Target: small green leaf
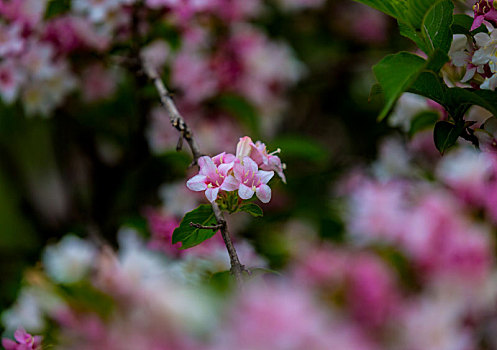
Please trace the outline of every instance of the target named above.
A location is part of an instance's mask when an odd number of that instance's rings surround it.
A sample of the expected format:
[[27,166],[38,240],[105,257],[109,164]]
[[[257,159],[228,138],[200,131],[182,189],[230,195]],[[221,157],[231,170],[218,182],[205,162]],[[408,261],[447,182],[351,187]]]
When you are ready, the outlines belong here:
[[190,223],[199,224],[203,226],[213,226],[217,224],[215,216],[211,206],[204,204],[190,212],[186,213],[178,228],[173,231],[172,242],[174,244],[179,242],[183,243],[181,249],[186,249],[195,246],[212,237],[217,231],[210,229],[201,229],[190,226]]
[[488,32],[486,28],[483,24],[478,28],[472,31],[470,29],[474,20],[471,16],[464,14],[454,14],[453,17],[453,22],[451,28],[452,34],[457,34],[472,35],[476,34],[480,32]]
[[384,13],[397,19],[403,20],[405,16],[406,10],[405,0],[355,0],[355,1],[366,5],[376,9]]
[[435,124],[434,135],[434,140],[436,147],[442,155],[449,148],[453,146],[456,143],[459,136],[463,129],[458,127],[454,124],[450,123],[446,121],[440,121]]
[[239,211],[244,211],[250,214],[255,217],[262,217],[263,215],[263,210],[257,204],[253,203],[247,203],[249,204],[242,205],[239,209]]
[[[449,52],[452,40],[452,33],[450,27],[453,22],[453,14],[454,6],[451,0],[440,0],[433,4],[429,9],[425,15],[422,22],[422,30],[426,43],[431,48],[430,53],[437,49],[445,53]],[[413,0],[417,2],[423,0]],[[431,4],[432,0],[428,0]]]
[[433,127],[440,118],[439,112],[431,111],[423,111],[414,117],[411,123],[409,134],[410,137],[414,136],[418,132]]
[[406,52],[401,52],[399,53],[387,56],[375,66],[373,68],[374,73],[384,92],[385,100],[385,104],[378,118],[380,120],[384,119],[400,96],[416,79],[421,69],[425,66],[426,62],[424,59],[416,55]]

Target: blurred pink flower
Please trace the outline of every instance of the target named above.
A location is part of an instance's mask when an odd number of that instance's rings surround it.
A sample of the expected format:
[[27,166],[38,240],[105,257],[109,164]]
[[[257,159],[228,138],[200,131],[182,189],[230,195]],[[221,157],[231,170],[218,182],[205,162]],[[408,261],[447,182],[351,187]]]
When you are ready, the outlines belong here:
[[179,221],[174,217],[163,213],[158,210],[150,208],[147,208],[144,213],[152,236],[151,239],[148,243],[149,248],[160,251],[170,256],[177,256],[181,245],[180,243],[172,245],[172,236],[173,232],[179,225]]
[[18,96],[21,86],[25,81],[25,76],[19,66],[15,64],[13,60],[5,60],[0,63],[0,96],[5,103],[9,104],[13,102]]
[[2,343],[3,347],[7,350],[39,350],[41,345],[42,337],[40,336],[33,336],[25,331],[24,329],[20,328],[15,331],[14,337],[17,342],[6,338],[2,338]]
[[86,101],[92,102],[105,99],[111,97],[116,90],[117,81],[118,77],[111,71],[98,62],[85,68],[82,77],[82,82],[83,96]]

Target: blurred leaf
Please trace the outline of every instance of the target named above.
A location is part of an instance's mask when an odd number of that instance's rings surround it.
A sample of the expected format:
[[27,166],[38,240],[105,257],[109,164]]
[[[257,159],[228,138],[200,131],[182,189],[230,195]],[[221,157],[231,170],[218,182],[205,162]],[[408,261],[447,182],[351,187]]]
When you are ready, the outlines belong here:
[[289,158],[298,158],[306,160],[310,162],[321,163],[325,161],[328,157],[328,151],[316,141],[313,139],[299,135],[292,136],[289,135],[280,137],[271,142],[272,145],[276,145],[282,150],[281,155],[282,159]]
[[182,246],[181,249],[186,249],[195,246],[212,237],[218,230],[211,230],[201,229],[190,226],[190,223],[199,224],[203,226],[212,226],[218,224],[211,206],[206,204],[205,203],[192,211],[186,213],[180,224],[180,226],[174,230],[172,238],[172,244],[182,242]]
[[369,102],[373,101],[375,99],[383,94],[383,90],[380,84],[379,83],[375,83],[371,88],[368,99]]
[[404,0],[356,0],[354,1],[359,2],[374,8],[382,12],[395,18],[404,20],[406,9],[407,11],[406,5]]
[[58,15],[68,12],[71,8],[71,0],[52,0],[48,2],[45,14],[45,19],[49,19]]
[[260,133],[259,121],[257,111],[254,106],[250,103],[244,98],[240,96],[233,94],[224,94],[217,99],[220,108],[231,114],[235,117],[244,125],[248,128],[254,137],[257,137]]
[[84,281],[73,284],[60,284],[57,286],[61,295],[68,304],[74,309],[78,311],[89,312],[95,312],[105,318],[110,315],[114,307],[114,303],[112,297],[98,290],[88,281]]
[[432,111],[423,111],[414,117],[411,123],[409,134],[410,137],[414,136],[418,132],[427,129],[434,126],[436,122],[441,118],[438,112]]
[[435,145],[441,154],[444,154],[445,151],[456,143],[458,138],[460,134],[464,128],[461,128],[453,124],[446,121],[440,121],[435,124],[434,135],[434,139]]
[[263,215],[263,210],[257,204],[253,203],[247,203],[249,204],[242,205],[239,209],[239,211],[243,211],[248,213],[255,217],[262,217]]

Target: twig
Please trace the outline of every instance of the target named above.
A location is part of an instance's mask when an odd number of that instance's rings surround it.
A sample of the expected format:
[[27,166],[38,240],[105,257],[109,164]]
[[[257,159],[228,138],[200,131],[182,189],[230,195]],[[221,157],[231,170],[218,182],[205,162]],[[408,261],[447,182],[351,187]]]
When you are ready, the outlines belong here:
[[212,226],[206,226],[199,224],[191,222],[190,222],[189,226],[201,229],[203,229],[218,230],[222,228],[223,225],[221,224],[216,225]]
[[[162,105],[168,112],[172,126],[176,128],[180,133],[180,137],[186,140],[191,150],[193,157],[193,164],[197,164],[198,160],[202,155],[190,129],[177,109],[173,100],[170,94],[155,68],[142,58],[142,66],[144,71],[147,76],[154,84],[158,92]],[[244,266],[240,262],[225,220],[223,214],[216,202],[212,202],[212,208],[218,225],[209,227],[211,229],[220,229],[222,237],[227,248],[230,259],[231,271],[239,287],[241,287],[243,281],[242,276],[243,272],[247,271]],[[196,224],[190,223],[191,226],[197,227]],[[178,147],[182,144],[178,141]]]
[[[156,70],[156,69],[142,58],[142,64],[146,75],[154,84],[159,94],[160,100],[163,106],[168,112],[172,126],[180,132],[180,136],[185,139],[188,143],[193,155],[193,164],[196,164],[198,160],[202,155],[190,129],[177,109],[173,100],[170,94]],[[178,142],[178,148],[181,149],[181,142]]]

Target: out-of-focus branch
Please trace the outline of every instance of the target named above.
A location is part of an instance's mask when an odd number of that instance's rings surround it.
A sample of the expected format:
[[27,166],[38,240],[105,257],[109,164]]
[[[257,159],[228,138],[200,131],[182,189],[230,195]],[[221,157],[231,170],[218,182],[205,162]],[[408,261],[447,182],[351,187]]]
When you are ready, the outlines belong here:
[[[180,132],[180,140],[186,140],[191,150],[193,157],[193,164],[197,164],[198,159],[203,156],[195,140],[192,132],[179,112],[168,90],[159,75],[156,69],[142,58],[141,61],[142,69],[155,86],[163,106],[169,114],[171,125]],[[243,272],[246,268],[241,264],[231,238],[224,216],[217,203],[213,202],[212,207],[218,225],[216,225],[220,230],[230,258],[231,272],[240,287],[241,285]],[[182,145],[181,142],[177,144]]]
[[[142,63],[143,69],[148,78],[153,82],[159,94],[160,100],[163,106],[167,111],[169,115],[172,126],[178,130],[181,138],[187,141],[193,155],[193,163],[196,164],[198,160],[202,155],[190,129],[177,109],[173,100],[170,94],[155,68],[142,59]],[[180,141],[177,145],[181,145]],[[179,150],[181,147],[177,146]]]

